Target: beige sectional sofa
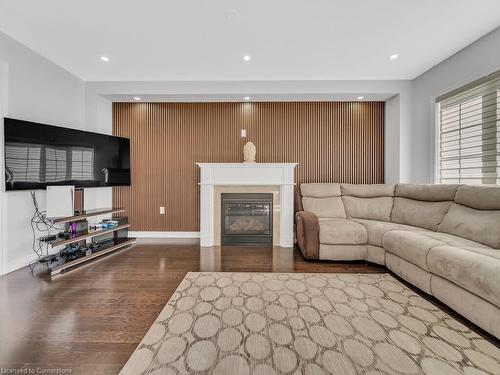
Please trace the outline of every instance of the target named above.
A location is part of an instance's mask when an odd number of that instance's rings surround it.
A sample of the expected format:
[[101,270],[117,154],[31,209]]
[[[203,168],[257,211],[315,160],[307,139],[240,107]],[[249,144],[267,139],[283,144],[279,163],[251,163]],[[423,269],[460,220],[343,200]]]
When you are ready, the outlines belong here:
[[297,241],[304,256],[309,259],[338,260],[365,260],[384,265],[401,277],[425,292],[434,296],[485,330],[500,339],[500,186],[421,185],[401,184],[360,185],[328,183],[320,184],[306,183],[299,187],[296,202],[296,229]]

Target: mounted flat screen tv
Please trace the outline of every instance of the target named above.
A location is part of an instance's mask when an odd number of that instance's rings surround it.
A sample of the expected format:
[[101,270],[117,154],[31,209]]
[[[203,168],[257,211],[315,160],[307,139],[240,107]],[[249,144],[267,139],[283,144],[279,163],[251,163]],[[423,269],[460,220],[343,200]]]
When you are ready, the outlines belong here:
[[44,189],[49,185],[72,185],[79,188],[114,186],[130,186],[130,139],[90,132],[7,118],[4,118],[4,130],[5,176],[6,190],[21,190]]

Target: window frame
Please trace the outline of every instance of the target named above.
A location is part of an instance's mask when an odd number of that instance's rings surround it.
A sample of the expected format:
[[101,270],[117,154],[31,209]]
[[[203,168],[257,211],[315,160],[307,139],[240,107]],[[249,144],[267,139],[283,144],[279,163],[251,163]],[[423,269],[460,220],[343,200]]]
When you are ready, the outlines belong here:
[[[434,183],[439,184],[449,184],[449,182],[442,182],[441,163],[442,142],[441,141],[441,117],[442,103],[445,101],[466,93],[475,89],[480,89],[482,85],[497,84],[497,117],[496,121],[497,125],[497,135],[500,130],[500,100],[498,99],[500,94],[500,86],[498,86],[498,82],[500,82],[500,70],[498,70],[481,78],[470,82],[439,96],[434,98],[433,102],[434,112],[434,159],[433,163],[434,173],[433,172]],[[494,185],[500,186],[500,154],[498,154],[498,148],[500,144],[500,139],[497,139],[497,173]],[[477,183],[469,183],[469,184],[486,185],[491,185],[491,183],[486,183],[482,181]],[[468,184],[467,182],[458,182],[458,184]],[[487,179],[487,177],[482,176],[481,180]],[[459,103],[465,102],[466,98]],[[486,95],[489,92],[485,89]],[[482,93],[479,97],[484,97]],[[484,112],[481,113],[484,117]],[[485,168],[483,165],[481,168]]]

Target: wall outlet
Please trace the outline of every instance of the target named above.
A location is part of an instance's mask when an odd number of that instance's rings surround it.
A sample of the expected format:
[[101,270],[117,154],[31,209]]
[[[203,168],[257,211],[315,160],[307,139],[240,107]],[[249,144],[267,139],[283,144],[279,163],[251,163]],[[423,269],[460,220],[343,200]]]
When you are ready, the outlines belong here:
[[160,215],[164,215],[165,213],[165,207],[161,206],[160,207]]
[[246,129],[241,129],[241,137],[244,138],[247,136]]

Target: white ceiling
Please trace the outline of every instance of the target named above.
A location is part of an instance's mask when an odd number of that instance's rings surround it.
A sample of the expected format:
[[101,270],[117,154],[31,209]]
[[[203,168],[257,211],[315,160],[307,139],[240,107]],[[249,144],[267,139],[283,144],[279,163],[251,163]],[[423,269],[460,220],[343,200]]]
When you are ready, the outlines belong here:
[[[500,0],[211,0],[0,0],[0,30],[87,81],[232,80],[336,80],[412,79],[500,25]],[[251,62],[244,62],[242,57],[247,54],[252,56]],[[387,59],[394,52],[401,56],[395,60]],[[102,55],[111,58],[107,64],[99,59]]]

